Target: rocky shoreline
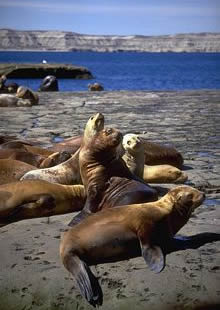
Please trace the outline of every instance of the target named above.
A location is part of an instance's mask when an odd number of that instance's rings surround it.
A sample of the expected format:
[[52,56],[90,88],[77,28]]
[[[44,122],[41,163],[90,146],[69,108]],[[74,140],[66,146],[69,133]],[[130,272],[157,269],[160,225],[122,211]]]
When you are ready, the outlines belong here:
[[[140,134],[151,141],[174,145],[184,155],[184,169],[189,177],[188,184],[205,191],[207,198],[180,232],[181,235],[191,236],[203,233],[212,233],[220,234],[220,170],[219,159],[220,141],[219,137],[220,131],[219,114],[220,90],[193,90],[191,91],[167,91],[151,92],[147,91],[87,92],[73,92],[39,93],[39,105],[30,107],[10,107],[1,108],[0,119],[0,134],[16,135],[20,138],[41,140],[43,146],[50,146],[52,141],[81,134],[88,117],[97,112],[103,112],[107,125],[117,127],[125,134],[131,132]],[[101,309],[172,310],[220,309],[220,254],[219,249],[220,241],[211,242],[204,237],[200,246],[168,254],[166,267],[161,274],[152,274],[141,257],[118,263],[99,265],[93,268],[102,286],[104,295],[104,303]],[[71,277],[62,266],[58,252],[60,236],[73,215],[54,216],[56,217],[29,220],[11,224],[0,229],[0,290],[1,310],[14,310],[35,309],[42,310],[57,309],[61,310],[92,309],[81,297]],[[167,188],[175,185],[157,185]]]

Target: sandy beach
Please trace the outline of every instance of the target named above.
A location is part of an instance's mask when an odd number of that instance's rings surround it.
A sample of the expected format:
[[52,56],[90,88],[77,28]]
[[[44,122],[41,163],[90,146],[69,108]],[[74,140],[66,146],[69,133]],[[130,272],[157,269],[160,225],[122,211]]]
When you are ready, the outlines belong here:
[[[38,139],[43,147],[50,146],[54,139],[71,137],[82,133],[87,120],[93,113],[100,112],[104,114],[107,126],[116,127],[123,133],[137,133],[151,141],[175,146],[184,156],[184,169],[189,178],[187,184],[206,192],[206,199],[183,228],[177,235],[196,236],[197,242],[194,247],[168,254],[165,269],[159,274],[154,274],[149,270],[142,257],[112,264],[105,264],[92,267],[103,289],[104,299],[103,306],[99,309],[112,310],[181,310],[207,310],[220,309],[220,168],[219,164],[220,146],[220,91],[214,90],[194,90],[196,91],[162,92],[136,91],[95,92],[75,92],[39,93],[39,105],[31,107],[0,108],[0,135],[15,135],[20,138],[30,140]],[[0,228],[0,310],[77,310],[94,309],[81,296],[71,276],[62,264],[59,255],[59,245],[62,232],[68,229],[68,224],[73,214],[21,221]],[[162,188],[169,188],[177,185],[161,184]]]

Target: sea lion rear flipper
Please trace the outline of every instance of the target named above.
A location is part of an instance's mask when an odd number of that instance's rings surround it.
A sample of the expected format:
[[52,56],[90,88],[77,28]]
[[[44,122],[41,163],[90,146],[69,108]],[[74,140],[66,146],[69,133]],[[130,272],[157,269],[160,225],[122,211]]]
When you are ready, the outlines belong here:
[[150,269],[156,273],[158,273],[162,271],[164,269],[165,265],[165,257],[160,247],[156,245],[153,246],[148,243],[148,241],[144,239],[139,237],[141,249],[142,251],[142,255],[145,260],[146,264],[148,265]]
[[103,295],[102,290],[99,284],[97,279],[93,274],[90,269],[88,265],[81,260],[78,256],[71,254],[73,253],[68,253],[63,259],[64,266],[66,267],[69,272],[71,272],[75,279],[81,293],[91,305],[95,307],[101,305],[102,305],[103,299]]

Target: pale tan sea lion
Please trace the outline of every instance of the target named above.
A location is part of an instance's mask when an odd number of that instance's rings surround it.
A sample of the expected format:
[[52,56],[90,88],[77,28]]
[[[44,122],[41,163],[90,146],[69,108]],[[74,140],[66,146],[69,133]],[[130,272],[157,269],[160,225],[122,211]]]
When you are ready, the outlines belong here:
[[131,172],[142,178],[149,183],[183,183],[189,178],[184,172],[177,168],[173,166],[165,164],[161,165],[154,165],[152,166],[144,164],[145,160],[145,153],[144,143],[142,139],[138,135],[132,134],[126,134],[123,138],[123,148],[125,149],[125,153],[122,158],[125,161]]
[[16,160],[10,159],[0,159],[0,184],[4,184],[12,182],[17,181],[28,171],[36,169],[36,167],[28,164],[24,162]]
[[[24,175],[21,179],[40,179],[55,183],[70,185],[77,184],[82,184],[81,177],[79,167],[79,150],[74,153],[74,154],[71,158],[66,161],[65,162],[50,168],[44,169],[34,170],[31,172]],[[86,125],[85,132],[84,130],[84,135],[89,141],[89,137],[96,134],[98,131],[104,127],[104,116],[100,113],[98,113],[93,116],[91,116]]]
[[30,101],[31,103],[31,105],[37,105],[39,101],[39,97],[38,97],[37,93],[33,92],[32,90],[28,88],[23,86],[19,86],[16,93],[16,97],[19,98],[23,99],[27,100],[26,99]]
[[89,265],[94,265],[125,260],[142,255],[146,263],[152,271],[157,273],[162,271],[165,266],[165,259],[164,254],[161,248],[186,224],[191,214],[203,201],[205,197],[203,193],[189,186],[180,186],[172,190],[158,201],[149,203],[137,204],[116,207],[111,209],[103,210],[86,218],[80,223],[64,233],[60,246],[60,253],[62,261],[65,267],[74,277],[81,294],[89,303],[95,307],[102,304],[103,300],[102,290],[97,279],[90,270]]
[[82,210],[86,199],[84,188],[82,185],[67,185],[55,184],[41,180],[24,180],[5,184],[0,186],[0,226],[3,226],[7,224],[25,219],[63,214],[71,212],[76,212]]
[[0,107],[4,107],[27,106],[31,106],[33,105],[29,99],[27,99],[17,98],[16,95],[10,94],[0,94]]

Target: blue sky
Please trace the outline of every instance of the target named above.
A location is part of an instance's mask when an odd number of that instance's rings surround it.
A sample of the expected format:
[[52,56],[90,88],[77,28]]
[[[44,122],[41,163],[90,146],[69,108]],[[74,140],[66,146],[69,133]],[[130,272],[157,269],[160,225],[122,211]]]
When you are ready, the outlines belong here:
[[132,35],[136,34],[145,35],[156,35],[195,32],[220,32],[220,0],[116,0],[38,0],[0,0],[0,28],[7,28],[25,30],[61,30],[89,34],[93,34]]

